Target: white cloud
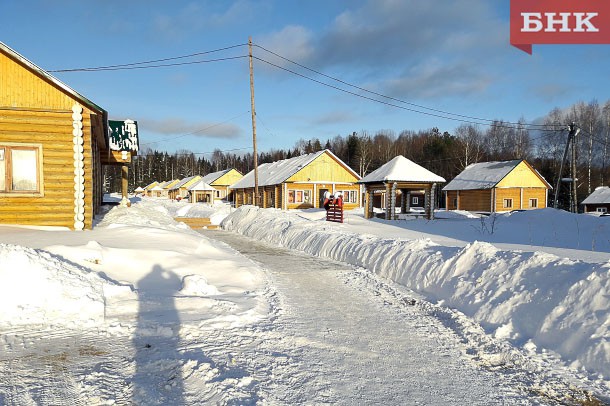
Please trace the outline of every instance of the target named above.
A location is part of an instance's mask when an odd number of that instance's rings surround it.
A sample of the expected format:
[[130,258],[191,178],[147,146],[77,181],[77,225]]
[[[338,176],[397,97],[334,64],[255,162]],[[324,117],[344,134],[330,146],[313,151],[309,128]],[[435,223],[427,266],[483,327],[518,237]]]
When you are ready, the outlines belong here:
[[226,123],[202,122],[189,122],[180,118],[167,118],[163,119],[144,119],[138,120],[138,124],[143,130],[147,130],[158,134],[171,135],[191,135],[206,138],[235,139],[241,137],[241,129],[237,125]]

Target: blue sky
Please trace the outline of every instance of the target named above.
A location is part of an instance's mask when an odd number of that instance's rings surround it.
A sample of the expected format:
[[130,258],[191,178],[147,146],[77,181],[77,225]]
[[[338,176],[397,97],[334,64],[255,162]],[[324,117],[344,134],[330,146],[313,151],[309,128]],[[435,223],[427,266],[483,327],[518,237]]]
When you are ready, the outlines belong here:
[[[291,148],[298,139],[318,138],[324,143],[328,138],[358,132],[417,130],[435,127],[451,133],[462,122],[411,111],[435,112],[388,99],[382,99],[403,108],[392,107],[325,86],[270,65],[262,60],[367,97],[378,97],[304,69],[270,53],[264,49],[345,82],[416,105],[467,116],[510,121],[539,119],[555,107],[564,108],[580,101],[606,101],[610,96],[610,45],[535,45],[531,56],[509,45],[509,1],[475,0],[379,0],[325,1],[312,0],[212,1],[102,0],[80,1],[48,0],[0,0],[0,40],[45,70],[107,66],[176,57],[245,44],[251,35],[254,43],[254,67],[258,149]],[[248,58],[237,59],[151,69],[53,73],[56,77],[107,110],[111,119],[133,118],[139,122],[141,146],[171,152],[186,149],[200,154],[217,150],[241,152],[252,148]],[[240,47],[170,62],[185,62],[246,56],[247,46]]]

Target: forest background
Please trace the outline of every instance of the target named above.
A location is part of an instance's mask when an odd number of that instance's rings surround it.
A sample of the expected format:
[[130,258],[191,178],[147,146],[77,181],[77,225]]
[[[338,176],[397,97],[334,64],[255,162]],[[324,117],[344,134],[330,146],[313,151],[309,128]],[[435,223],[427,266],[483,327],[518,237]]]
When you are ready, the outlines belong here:
[[[406,129],[397,134],[392,130],[381,129],[373,133],[367,131],[351,132],[323,140],[317,138],[299,140],[292,149],[285,150],[281,149],[259,152],[258,164],[272,162],[318,151],[327,148],[363,177],[398,155],[405,157],[450,181],[468,165],[479,162],[525,159],[555,188],[558,177],[565,179],[577,178],[577,194],[579,203],[598,186],[607,186],[610,181],[609,155],[610,127],[610,99],[602,104],[595,100],[589,102],[579,102],[565,109],[555,108],[545,117],[533,124],[521,119],[517,122],[494,120],[484,124],[473,122],[467,116],[451,134],[436,127],[426,130],[413,131]],[[234,167],[244,175],[253,169],[254,161],[252,152],[238,153],[216,149],[213,153],[199,156],[191,151],[183,150],[170,154],[166,152],[143,148],[134,158],[129,170],[128,188],[131,193],[139,186],[143,187],[155,181],[159,182],[206,174]],[[580,131],[576,137],[576,173],[571,173],[571,153],[559,174],[566,146],[569,123],[575,123]],[[120,167],[109,167],[104,169],[104,187],[106,192],[116,192],[121,190],[121,176]],[[569,209],[569,182],[562,182],[559,192],[559,208]],[[555,189],[549,193],[549,203],[554,199]],[[443,208],[443,200],[439,194],[439,205]]]

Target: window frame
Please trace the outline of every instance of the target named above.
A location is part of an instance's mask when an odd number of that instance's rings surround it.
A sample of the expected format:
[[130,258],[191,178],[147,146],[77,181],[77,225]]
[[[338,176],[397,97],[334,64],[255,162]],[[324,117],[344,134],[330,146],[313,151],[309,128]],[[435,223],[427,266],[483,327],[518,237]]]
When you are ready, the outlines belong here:
[[[529,207],[532,208],[538,208],[538,198],[530,198],[529,201]],[[534,204],[531,203],[534,202]]]
[[607,208],[602,206],[603,207],[597,207],[596,210],[597,213],[608,213]]
[[307,189],[289,189],[287,194],[288,200],[288,204],[311,204],[311,190]]
[[511,198],[504,198],[503,201],[503,208],[512,209],[513,207],[513,199]]
[[[5,171],[5,188],[0,191],[0,196],[5,197],[44,197],[43,157],[43,148],[42,144],[36,143],[22,143],[0,142],[0,149],[3,150],[3,159],[0,163],[4,165]],[[13,190],[13,173],[12,156],[11,151],[18,150],[34,151],[36,162],[36,190]]]
[[358,191],[356,190],[340,190],[336,191],[342,193],[342,197],[343,203],[347,203],[356,204],[358,203]]

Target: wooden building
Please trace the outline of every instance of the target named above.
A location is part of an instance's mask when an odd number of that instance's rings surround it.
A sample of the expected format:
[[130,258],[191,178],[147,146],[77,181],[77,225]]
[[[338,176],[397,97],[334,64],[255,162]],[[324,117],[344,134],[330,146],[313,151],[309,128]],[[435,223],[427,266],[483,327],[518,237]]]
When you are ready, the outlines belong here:
[[[321,151],[288,159],[259,165],[258,170],[259,206],[266,208],[295,209],[318,208],[322,207],[326,191],[333,194],[339,191],[343,193],[344,209],[352,209],[361,206],[360,186],[356,183],[361,177],[331,152],[327,150]],[[246,204],[254,204],[254,188],[255,184],[254,171],[251,171],[230,187],[235,192],[235,203],[236,207]]]
[[461,210],[486,213],[501,212],[524,209],[535,209],[547,207],[548,199],[548,192],[551,188],[550,184],[528,163],[524,160],[512,160],[510,161],[487,162],[472,164],[467,167],[455,178],[444,187],[447,210]]
[[189,187],[198,182],[202,177],[199,175],[195,175],[193,176],[187,177],[181,180],[177,183],[171,186],[168,192],[168,197],[173,200],[186,198],[189,192]]
[[148,185],[147,184],[144,188],[144,195],[148,197],[152,197],[153,195],[153,188],[154,188],[159,185],[159,182],[155,181],[154,181]]
[[243,178],[243,174],[234,168],[215,172],[205,175],[202,179],[204,182],[213,187],[216,191],[214,198],[230,201],[234,200],[231,195],[231,191],[230,186]]
[[403,156],[399,155],[358,181],[365,186],[365,218],[373,218],[375,195],[382,197],[377,201],[385,204],[380,204],[379,208],[385,208],[385,219],[397,219],[396,207],[396,202],[400,200],[400,214],[410,214],[412,202],[417,202],[419,207],[419,198],[423,193],[424,201],[423,205],[426,218],[430,219],[434,217],[436,186],[441,183],[445,183],[445,179],[433,173]]
[[71,229],[79,230],[92,228],[93,220],[103,201],[102,164],[123,164],[130,161],[130,155],[123,159],[122,153],[111,150],[108,137],[108,115],[105,110],[75,91],[0,41],[0,223],[67,227]]
[[610,212],[610,187],[606,186],[602,186],[597,188],[581,203],[584,207],[584,212],[587,213],[592,212],[603,213],[601,214]]

